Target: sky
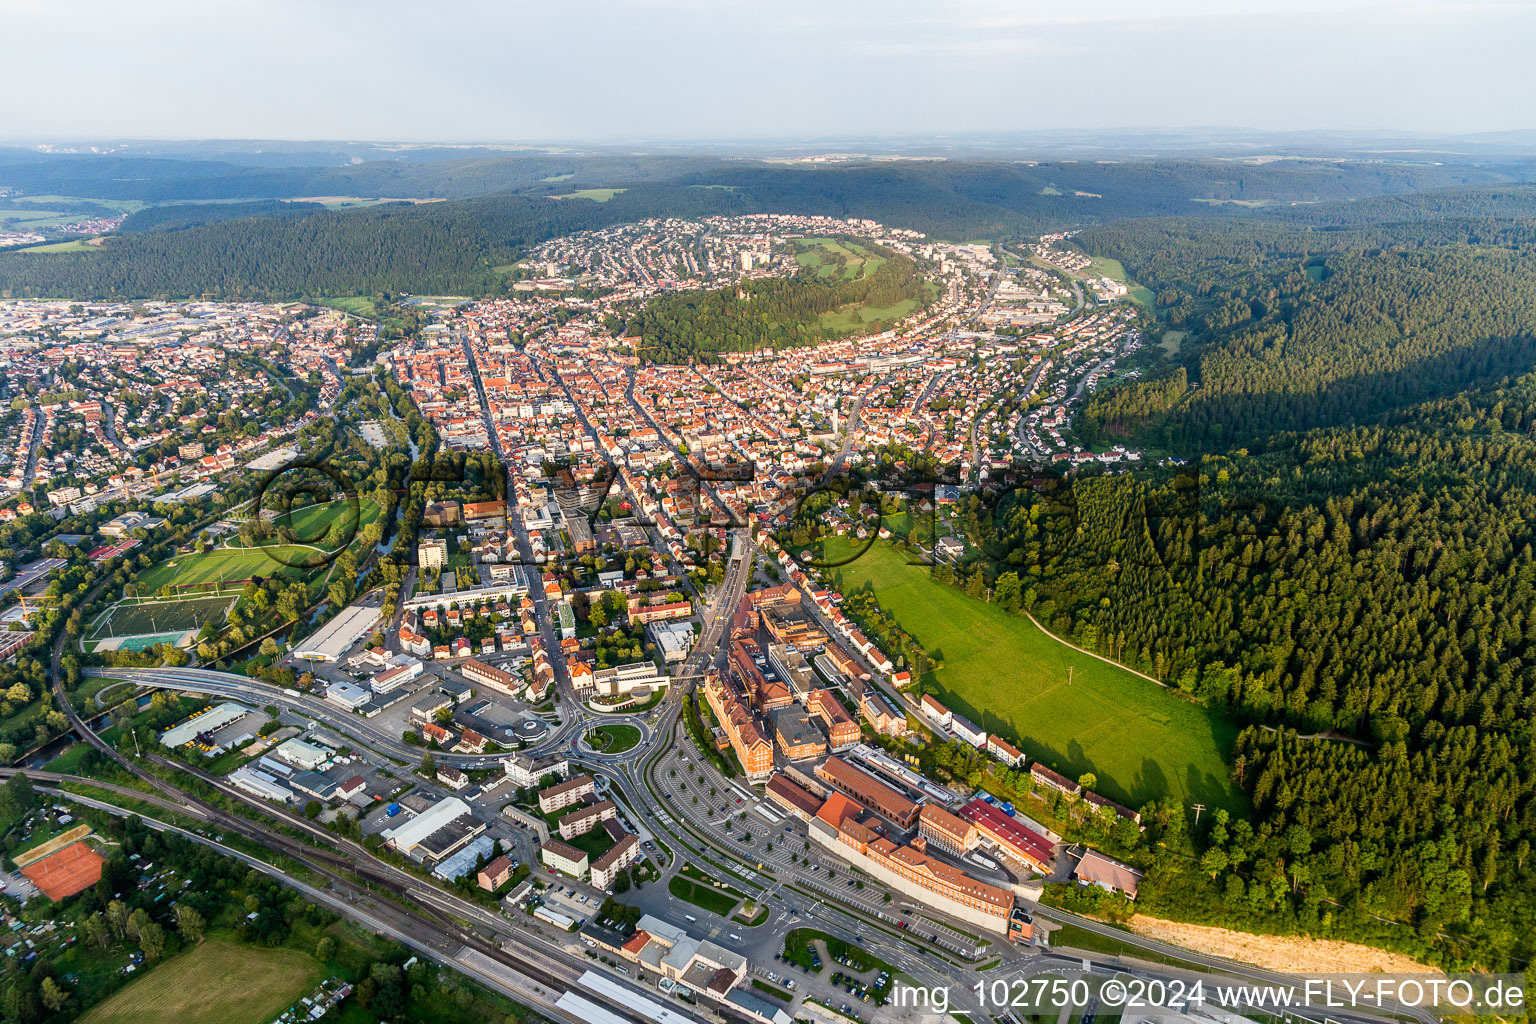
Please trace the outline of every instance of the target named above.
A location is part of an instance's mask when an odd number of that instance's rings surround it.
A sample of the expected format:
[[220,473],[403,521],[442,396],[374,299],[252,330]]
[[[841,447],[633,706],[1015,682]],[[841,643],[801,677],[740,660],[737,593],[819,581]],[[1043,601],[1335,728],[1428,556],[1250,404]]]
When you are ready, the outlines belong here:
[[1368,130],[1452,134],[1536,128],[1536,3],[1354,0],[787,0],[410,0],[0,0],[0,46],[10,87],[0,91],[0,138],[244,138],[532,143],[916,137],[1057,130],[1224,126],[1266,130]]

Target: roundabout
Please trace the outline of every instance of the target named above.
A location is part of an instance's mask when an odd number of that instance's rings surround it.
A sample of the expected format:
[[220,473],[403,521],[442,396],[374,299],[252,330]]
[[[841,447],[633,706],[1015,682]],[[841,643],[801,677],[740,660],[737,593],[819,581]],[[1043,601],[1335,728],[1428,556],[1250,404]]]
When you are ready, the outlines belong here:
[[648,744],[650,731],[638,716],[621,720],[607,721],[583,726],[582,730],[571,742],[572,749],[580,755],[600,759],[616,759],[632,753]]

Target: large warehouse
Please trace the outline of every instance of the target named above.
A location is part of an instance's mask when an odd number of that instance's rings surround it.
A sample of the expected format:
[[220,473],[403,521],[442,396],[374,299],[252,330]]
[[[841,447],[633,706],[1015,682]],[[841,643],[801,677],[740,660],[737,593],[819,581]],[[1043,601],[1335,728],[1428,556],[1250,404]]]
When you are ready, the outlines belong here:
[[476,818],[467,804],[455,797],[447,797],[398,827],[383,833],[386,841],[392,848],[416,861],[431,863],[446,857],[486,829],[486,824]]
[[373,629],[380,620],[380,609],[376,607],[351,606],[344,610],[314,634],[295,646],[294,653],[296,657],[307,660],[334,663],[354,644]]

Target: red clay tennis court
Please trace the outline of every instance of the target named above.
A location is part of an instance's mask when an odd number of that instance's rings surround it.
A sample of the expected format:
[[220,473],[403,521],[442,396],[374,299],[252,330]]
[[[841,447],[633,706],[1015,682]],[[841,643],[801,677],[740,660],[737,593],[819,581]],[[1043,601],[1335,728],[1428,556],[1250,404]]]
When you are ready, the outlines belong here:
[[51,900],[58,901],[80,892],[96,883],[101,877],[104,858],[83,841],[77,842],[22,869],[21,873],[30,880]]

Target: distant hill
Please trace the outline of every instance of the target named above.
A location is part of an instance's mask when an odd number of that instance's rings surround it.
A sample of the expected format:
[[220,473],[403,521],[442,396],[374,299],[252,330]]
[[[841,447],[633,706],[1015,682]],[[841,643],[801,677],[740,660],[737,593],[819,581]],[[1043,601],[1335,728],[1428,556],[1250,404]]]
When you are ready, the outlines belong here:
[[[699,158],[530,155],[430,161],[376,161],[338,167],[255,167],[220,161],[74,156],[44,158],[0,152],[0,185],[27,193],[139,200],[172,207],[140,211],[97,252],[0,256],[0,295],[95,298],[212,296],[281,299],[394,291],[499,294],[507,282],[491,268],[513,262],[530,246],[556,235],[651,217],[786,211],[868,218],[950,239],[999,239],[1152,216],[1319,216],[1307,205],[1504,184],[1524,173],[1520,164],[1496,170],[1384,163],[1306,162],[1253,165],[1223,161],[1075,162],[1045,163],[869,161],[817,166]],[[271,200],[323,196],[445,198],[445,203],[319,211]],[[607,202],[549,199],[586,188],[623,188]]]

